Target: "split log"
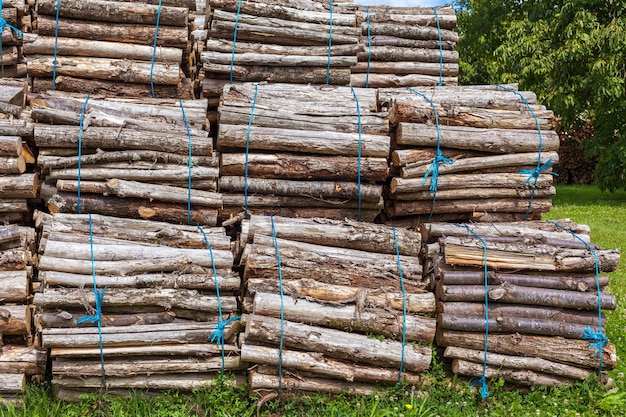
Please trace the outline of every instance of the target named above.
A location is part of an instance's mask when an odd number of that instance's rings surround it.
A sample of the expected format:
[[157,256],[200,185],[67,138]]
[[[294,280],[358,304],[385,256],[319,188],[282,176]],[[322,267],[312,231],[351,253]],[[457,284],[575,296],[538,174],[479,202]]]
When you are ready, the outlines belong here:
[[37,197],[38,181],[37,173],[26,173],[21,175],[9,176],[0,176],[0,191],[3,200],[16,199],[31,199]]
[[506,381],[512,383],[529,386],[536,386],[540,385],[554,387],[560,387],[571,384],[574,382],[569,378],[546,374],[529,370],[524,370],[510,369],[506,367],[487,366],[485,370],[483,365],[459,359],[454,359],[452,365],[453,372],[457,374],[478,377],[484,376],[488,378],[492,378],[497,377],[502,378]]
[[[107,392],[118,389],[141,390],[173,390],[188,391],[198,389],[205,389],[209,387],[213,387],[222,381],[218,373],[194,373],[155,375],[125,376],[124,375],[117,377],[107,375],[106,380]],[[102,383],[102,378],[97,376],[91,377],[77,377],[54,375],[52,379],[52,385],[59,391],[59,387],[68,388],[87,388],[93,390],[101,387]],[[244,375],[236,375],[233,382],[226,380],[223,383],[227,385],[232,385],[237,387],[245,385],[246,381]],[[67,401],[67,397],[62,399]],[[55,396],[60,399],[58,394]]]
[[[0,308],[0,335],[27,335],[31,334],[32,309],[25,305],[2,305]],[[0,283],[5,284],[1,279]]]
[[[5,252],[0,252],[0,302],[5,303],[26,303],[30,292],[30,286],[27,270],[22,270],[13,271],[3,270],[12,265],[10,259],[6,259]],[[0,307],[1,312],[2,307]]]
[[354,331],[366,334],[375,334],[402,341],[405,336],[407,341],[412,341],[430,343],[434,340],[435,332],[435,319],[414,315],[403,316],[395,312],[389,312],[379,308],[372,308],[355,305],[334,306],[313,302],[303,299],[296,300],[291,297],[282,297],[276,294],[262,293],[257,292],[254,297],[253,314],[280,318],[282,314],[286,320],[348,331]]
[[251,315],[248,320],[245,333],[247,341],[258,341],[266,343],[277,344],[281,337],[286,348],[300,348],[305,347],[309,351],[321,353],[336,359],[345,359],[359,363],[365,363],[390,368],[400,367],[401,356],[404,358],[404,369],[411,372],[423,372],[427,370],[431,361],[431,348],[408,345],[403,348],[401,343],[390,341],[380,341],[366,336],[313,326],[300,324],[273,318]]
[[[232,68],[233,80],[253,82],[268,81],[279,83],[301,83],[322,84],[326,82],[328,72],[326,66],[322,67],[283,67],[261,66],[244,66],[236,64]],[[350,71],[348,67],[331,68],[328,79],[330,84],[337,85],[347,85],[350,81]],[[231,65],[203,63],[204,73],[210,73],[221,74],[227,77],[231,72]]]
[[284,390],[307,391],[343,394],[347,393],[361,395],[370,395],[376,393],[376,388],[374,385],[365,383],[345,382],[330,379],[294,376],[284,376],[279,381],[279,377],[274,375],[263,374],[256,371],[250,371],[248,377],[251,390],[279,390],[280,387]]
[[46,367],[47,355],[45,351],[32,346],[27,347],[11,345],[0,346],[0,374],[23,374],[31,376],[34,375],[44,375]]

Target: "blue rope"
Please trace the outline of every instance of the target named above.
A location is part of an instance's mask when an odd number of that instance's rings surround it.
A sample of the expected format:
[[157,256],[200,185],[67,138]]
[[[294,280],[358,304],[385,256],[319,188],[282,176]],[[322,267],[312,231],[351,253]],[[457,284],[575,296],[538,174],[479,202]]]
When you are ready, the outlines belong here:
[[2,8],[3,6],[0,1],[0,58],[1,74],[4,78],[4,62],[2,53],[3,49],[2,42],[2,33],[5,27],[7,27],[16,32],[20,40],[23,36],[23,33],[17,28],[6,21],[2,16]]
[[371,61],[371,32],[370,17],[369,8],[370,7],[366,6],[366,12],[367,28],[368,50],[367,70],[366,74],[366,78],[365,87],[369,89],[369,77]]
[[332,35],[333,29],[333,5],[332,0],[329,0],[330,8],[330,16],[329,37],[328,46],[327,67],[326,80],[326,84],[329,84],[330,80],[331,60]]
[[481,242],[483,249],[483,273],[485,297],[485,324],[486,328],[485,333],[484,356],[483,361],[483,373],[478,381],[481,385],[481,395],[483,399],[487,398],[489,395],[488,387],[486,381],[486,376],[489,333],[489,297],[487,255],[487,245],[484,239],[474,232],[469,226],[465,225],[456,224],[456,226],[461,226],[468,230],[473,236]]
[[187,224],[191,224],[191,198],[192,176],[192,163],[193,145],[192,138],[188,122],[184,108],[182,98],[179,102],[183,117],[187,133],[188,139],[188,179],[187,202]]
[[235,58],[235,49],[237,40],[238,24],[239,19],[242,0],[239,0],[236,14],[234,32],[232,49],[231,54],[231,59],[229,75],[229,83],[232,84],[233,80],[233,73]]
[[403,296],[403,325],[402,344],[402,348],[401,359],[398,378],[398,382],[400,382],[403,370],[405,358],[406,331],[407,323],[406,325],[407,309],[407,298],[406,294],[402,268],[401,264],[401,260],[397,238],[396,228],[392,226],[394,241],[395,248],[397,260],[397,265],[399,273],[402,294]]
[[155,59],[159,29],[160,20],[162,7],[162,0],[159,0],[158,8],[156,25],[154,39],[153,47],[153,51],[151,59],[150,80],[151,90],[152,96],[154,99],[155,95],[153,77],[153,72],[155,63]]
[[82,152],[83,130],[83,126],[84,114],[86,110],[87,104],[91,94],[88,94],[84,103],[81,110],[79,126],[78,143],[78,157],[77,180],[77,208],[78,214],[81,214],[81,166]]
[[103,339],[101,322],[102,310],[102,303],[107,286],[103,287],[101,291],[97,289],[97,282],[95,268],[95,261],[93,245],[93,234],[92,217],[89,213],[89,237],[91,257],[91,265],[93,285],[93,290],[95,298],[95,315],[82,316],[77,319],[77,323],[80,324],[87,322],[97,323],[99,338],[99,342],[101,362],[102,387],[105,387],[105,374],[105,362],[103,348]]
[[443,50],[440,23],[437,11],[435,7],[432,7],[433,10],[436,18],[437,29],[438,31],[439,49],[440,55],[439,60],[440,68],[439,81],[438,86],[442,86],[443,84]]
[[55,83],[57,71],[57,66],[58,44],[59,22],[59,18],[60,6],[61,0],[57,0],[56,8],[55,33],[55,38],[53,56],[53,71],[52,84],[51,89],[54,90],[57,88]]
[[453,164],[452,160],[443,156],[441,150],[441,132],[439,122],[437,109],[432,100],[422,93],[415,90],[407,86],[408,90],[425,99],[431,106],[433,110],[435,118],[435,123],[437,131],[437,144],[436,155],[433,160],[433,161],[427,170],[424,176],[421,184],[424,185],[430,176],[431,178],[432,176],[429,190],[433,195],[433,201],[428,221],[432,218],[435,206],[440,163]]
[[245,216],[247,219],[249,215],[248,210],[248,184],[249,162],[249,145],[251,130],[252,123],[257,99],[258,89],[258,83],[255,86],[255,91],[251,108],[247,130],[246,135],[246,141],[245,164],[244,189],[244,204]]
[[282,377],[283,371],[282,369],[283,361],[284,331],[284,302],[282,265],[276,231],[274,216],[271,216],[272,230],[278,269],[279,283],[279,291],[281,303],[280,320],[279,361],[278,367],[279,379],[279,393],[282,389]]
[[222,318],[222,309],[219,285],[213,252],[207,236],[203,229],[198,225],[197,227],[203,236],[206,245],[210,254],[214,280],[216,288],[216,292],[218,301],[218,323],[215,330],[210,337],[210,342],[215,343],[219,343],[221,346],[221,373],[224,374],[225,360],[225,353],[224,348],[225,340],[225,329],[228,324],[239,319],[240,316],[233,317],[223,321]]
[[362,143],[362,128],[360,108],[358,98],[356,93],[353,87],[351,87],[351,90],[356,103],[358,122],[358,133],[359,137],[358,144],[357,166],[358,174],[357,182],[358,202],[358,221],[361,221],[361,208],[362,204],[361,187],[361,165]]
[[596,333],[589,327],[584,328],[582,339],[595,341],[595,343],[590,343],[591,346],[596,348],[594,354],[599,355],[599,366],[598,373],[601,372],[603,365],[603,349],[609,342],[608,338],[605,335],[603,330],[601,304],[601,289],[600,282],[599,259],[596,251],[585,241],[579,236],[571,230],[561,225],[554,221],[548,221],[556,226],[556,227],[569,233],[586,246],[586,248],[590,250],[593,255],[595,263],[595,275],[597,295],[598,303],[597,301],[598,323],[599,331]]

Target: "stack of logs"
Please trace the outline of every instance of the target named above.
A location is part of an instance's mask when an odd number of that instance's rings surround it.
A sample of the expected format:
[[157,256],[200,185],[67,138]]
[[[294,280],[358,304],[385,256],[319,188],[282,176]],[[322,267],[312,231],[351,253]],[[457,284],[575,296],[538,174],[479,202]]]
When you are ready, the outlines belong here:
[[27,2],[23,0],[3,0],[0,6],[2,13],[2,17],[12,28],[7,25],[3,27],[1,35],[0,52],[0,78],[8,77],[13,78],[21,78],[26,77],[27,73],[26,63],[24,61],[22,46],[22,39],[19,33],[15,29],[21,32],[26,32],[31,30],[31,19],[30,10]]
[[[148,1],[131,2],[126,0],[117,1],[91,0],[85,3],[79,0],[63,0],[57,12],[57,0],[37,0],[36,34],[28,34],[24,39],[24,52],[27,58],[28,75],[33,78],[33,87],[36,92],[51,89],[85,93],[90,92],[117,96],[144,97],[152,95],[152,83],[155,97],[175,97],[188,99],[194,97],[191,68],[196,65],[189,38],[193,25],[195,0],[167,0],[162,2]],[[55,50],[56,54],[56,80],[51,80],[55,73]],[[157,36],[156,51],[153,43]]]
[[21,401],[21,395],[25,387],[26,377],[41,376],[45,374],[46,362],[46,354],[34,346],[32,327],[31,281],[35,264],[36,242],[34,229],[22,226],[12,225],[8,226],[0,226],[0,403]]
[[401,229],[395,231],[388,226],[348,221],[335,221],[327,219],[295,219],[254,215],[243,222],[240,244],[243,248],[242,264],[244,273],[246,326],[241,352],[242,360],[254,366],[248,371],[251,390],[272,392],[281,389],[340,393],[345,392],[371,394],[379,384],[395,384],[399,379],[415,384],[420,383],[420,373],[427,371],[431,362],[431,351],[429,345],[435,336],[434,294],[426,291],[422,282],[422,265],[418,256],[421,237],[419,233]]
[[[41,195],[51,212],[75,213],[80,212],[181,223],[217,225],[217,210],[222,206],[221,196],[217,193],[218,159],[212,153],[212,140],[204,129],[206,122],[206,100],[138,99],[110,99],[90,97],[84,110],[82,121],[82,150],[78,145],[82,111],[86,97],[59,92],[50,92],[33,97],[31,117],[38,122],[34,130],[35,141],[39,149],[38,165],[46,178],[41,190]],[[189,136],[187,130],[184,118],[189,126]]]
[[324,217],[332,219],[349,218],[372,222],[383,208],[382,185],[388,174],[387,160],[389,149],[388,124],[385,113],[377,113],[377,93],[371,89],[356,89],[352,91],[349,87],[321,86],[317,87],[291,84],[270,84],[264,85],[241,84],[225,86],[223,102],[220,107],[220,120],[217,147],[221,153],[219,190],[223,193],[224,207],[219,219],[227,220],[247,209],[249,213],[295,217]]
[[[554,164],[558,163],[559,136],[554,130],[554,114],[538,103],[533,92],[519,92],[528,103],[532,114],[516,93],[494,86],[448,86],[444,87],[418,87],[414,89],[379,89],[381,103],[390,103],[389,122],[396,126],[391,162],[393,170],[385,209],[388,219],[396,219],[400,222],[443,221],[512,221],[538,218],[551,207],[551,198],[555,193],[549,160]],[[442,156],[452,161],[439,162],[435,189],[433,163],[437,154],[438,142]]]
[[[240,277],[231,270],[234,261],[230,239],[222,228],[203,228],[212,250],[207,249],[204,234],[196,227],[101,216],[59,214],[52,216],[36,212],[36,220],[41,230],[39,273],[42,291],[34,294],[34,302],[41,310],[35,317],[36,329],[40,333],[42,348],[51,349],[53,383],[58,399],[76,399],[81,392],[93,392],[105,384],[109,393],[120,394],[132,389],[173,389],[188,390],[212,384],[222,369],[234,372],[245,369],[239,358],[236,342],[239,323],[234,321],[225,324],[224,345],[211,342],[211,337],[220,321],[225,321],[237,311],[237,295],[240,287]],[[103,294],[100,305],[96,306],[94,286]],[[246,383],[241,375],[238,382]]]
[[28,118],[27,112],[23,112],[26,86],[24,81],[0,80],[0,138],[0,224],[4,223],[29,224],[29,202],[37,196],[38,184],[37,176],[33,171],[35,160],[32,144],[33,127]]
[[558,174],[556,181],[563,184],[593,184],[594,178],[595,166],[597,162],[597,157],[591,159],[586,156],[583,146],[588,141],[594,137],[594,132],[593,121],[587,120],[582,126],[573,128],[567,131],[559,129],[560,145],[559,151],[560,161],[559,165],[555,170]]
[[351,68],[351,85],[361,87],[390,87],[448,85],[457,85],[458,54],[455,50],[458,36],[454,30],[456,26],[456,15],[454,9],[448,6],[434,8],[408,7],[371,6],[367,8],[360,6],[357,12],[357,23],[361,30],[361,44],[365,46],[358,54],[358,64]]
[[208,0],[211,7],[208,38],[205,51],[200,55],[204,71],[203,92],[205,97],[218,98],[222,91],[222,87],[231,80],[249,82],[265,81],[287,83],[348,85],[350,81],[350,67],[357,63],[357,52],[363,48],[359,44],[359,32],[354,14],[336,10],[331,14],[328,2],[310,0],[286,3],[280,0]]
[[[595,254],[597,256],[599,273],[615,271],[620,257],[619,250],[602,250],[590,243],[589,228],[569,221],[561,221],[556,224],[545,222],[475,224],[468,228],[460,225],[430,223],[422,226],[423,237],[427,243],[427,266],[430,270],[436,287],[437,307],[437,345],[445,348],[444,357],[451,359],[453,372],[470,377],[482,377],[484,360],[486,377],[498,376],[513,384],[560,386],[584,379],[599,369],[614,369],[617,359],[614,344],[608,343],[597,350],[598,339],[582,340],[594,333],[600,335],[600,320],[605,320],[599,309],[614,310],[617,306],[615,296],[605,292],[610,279],[604,275],[596,276]],[[486,256],[479,236],[486,244]],[[576,237],[561,227],[576,233]],[[485,256],[487,270],[485,278]]]

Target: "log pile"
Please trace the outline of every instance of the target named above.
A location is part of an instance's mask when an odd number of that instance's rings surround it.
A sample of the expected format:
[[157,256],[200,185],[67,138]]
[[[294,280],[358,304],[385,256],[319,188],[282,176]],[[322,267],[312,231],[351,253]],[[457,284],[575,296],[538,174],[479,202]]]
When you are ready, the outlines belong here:
[[383,208],[382,183],[387,177],[387,159],[389,151],[388,124],[385,113],[377,112],[376,90],[329,86],[308,86],[289,84],[240,85],[225,85],[223,102],[220,107],[220,122],[216,148],[221,152],[219,190],[223,194],[224,206],[219,219],[228,220],[241,213],[298,217],[324,217],[334,219],[349,218],[372,222]]
[[[437,296],[437,345],[445,348],[444,356],[452,361],[452,372],[471,377],[490,377],[498,375],[513,384],[560,386],[584,379],[599,369],[614,369],[617,359],[614,344],[603,342],[605,319],[599,310],[615,310],[616,297],[607,292],[609,280],[606,275],[595,275],[597,254],[599,273],[614,271],[618,266],[620,250],[602,250],[590,242],[589,227],[562,220],[556,224],[548,222],[533,222],[462,225],[431,223],[421,225],[428,259],[426,263]],[[486,243],[486,274],[483,247],[481,239]],[[561,228],[570,229],[577,237]]]
[[27,74],[26,64],[24,60],[22,44],[22,34],[31,31],[32,27],[29,3],[23,0],[3,0],[0,6],[2,17],[6,23],[2,30],[0,48],[0,78],[25,78]]
[[[173,389],[188,390],[211,384],[223,369],[232,373],[246,368],[240,361],[236,340],[239,326],[237,321],[226,322],[228,318],[236,316],[240,277],[232,271],[233,259],[230,239],[222,228],[204,228],[202,233],[198,227],[94,215],[57,214],[53,216],[37,213],[37,223],[41,228],[39,275],[42,290],[34,294],[34,304],[41,308],[34,321],[44,349],[49,349],[52,360],[52,382],[59,398],[73,399],[78,392],[95,392],[103,383],[112,390],[149,389],[160,390]],[[222,368],[222,344],[210,340],[219,323],[224,323],[224,360]],[[95,286],[101,294],[100,302],[96,305]],[[99,331],[102,338],[102,360]],[[209,251],[204,234],[211,247]]]
[[162,3],[151,1],[119,1],[95,0],[85,3],[79,0],[66,0],[60,3],[57,22],[57,0],[37,0],[36,33],[24,37],[24,50],[27,60],[28,75],[33,78],[33,87],[36,92],[54,89],[73,92],[105,94],[111,96],[142,97],[173,97],[187,99],[194,98],[192,80],[194,76],[192,70],[196,64],[189,35],[193,28],[195,0],[167,0]]
[[597,162],[597,158],[590,159],[586,156],[583,148],[584,142],[588,141],[594,137],[593,121],[586,121],[582,126],[573,128],[568,131],[561,129],[559,130],[560,144],[559,153],[560,161],[559,165],[555,170],[558,174],[556,181],[562,184],[592,184],[594,181],[595,166]]
[[[425,290],[421,276],[422,267],[419,256],[421,234],[407,230],[347,220],[274,218],[253,215],[249,220],[244,220],[239,241],[243,251],[242,261],[245,291],[243,309],[248,316],[241,351],[242,359],[253,366],[249,371],[249,383],[253,391],[272,392],[282,388],[306,391],[373,393],[377,384],[395,384],[399,379],[416,384],[420,382],[420,374],[428,369],[431,359],[430,344],[435,336],[434,294]],[[400,253],[401,274],[399,270],[396,250]]]
[[516,92],[516,86],[445,86],[379,90],[381,104],[390,106],[390,123],[396,127],[391,160],[393,177],[390,182],[385,210],[388,219],[404,224],[427,221],[511,221],[538,218],[551,207],[551,197],[555,194],[551,165],[558,163],[559,136],[554,129],[554,114],[538,103],[533,92]]
[[365,47],[358,54],[358,63],[351,68],[350,85],[361,87],[396,87],[415,86],[456,85],[458,72],[458,54],[455,50],[458,36],[454,30],[456,26],[456,17],[454,9],[450,6],[445,6],[434,8],[416,7],[360,6],[356,13],[357,24],[361,29],[360,43]]
[[0,403],[11,402],[20,402],[26,379],[31,377],[44,375],[46,366],[46,353],[33,345],[32,319],[33,309],[31,297],[31,281],[33,277],[33,270],[36,265],[36,247],[35,229],[23,226],[11,225],[0,227]]
[[[99,97],[86,97],[60,92],[49,92],[32,97],[31,117],[38,122],[34,129],[34,137],[39,150],[37,162],[46,179],[41,191],[44,201],[51,212],[75,213],[80,212],[181,223],[217,225],[217,210],[222,206],[221,195],[217,194],[218,159],[213,153],[212,139],[206,130],[206,100],[140,99],[110,99]],[[82,125],[82,148],[78,145]]]

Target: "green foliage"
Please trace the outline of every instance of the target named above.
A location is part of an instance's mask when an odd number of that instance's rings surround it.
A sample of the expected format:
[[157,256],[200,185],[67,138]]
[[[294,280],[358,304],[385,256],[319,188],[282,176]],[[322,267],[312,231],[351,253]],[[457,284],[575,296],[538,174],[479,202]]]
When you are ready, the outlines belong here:
[[487,84],[519,82],[521,89],[535,91],[543,101],[561,117],[564,127],[569,128],[589,119],[594,121],[596,137],[585,144],[588,156],[600,158],[596,170],[596,180],[601,189],[626,190],[626,61],[626,0],[457,0],[460,61],[460,82],[467,84]]

